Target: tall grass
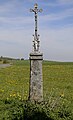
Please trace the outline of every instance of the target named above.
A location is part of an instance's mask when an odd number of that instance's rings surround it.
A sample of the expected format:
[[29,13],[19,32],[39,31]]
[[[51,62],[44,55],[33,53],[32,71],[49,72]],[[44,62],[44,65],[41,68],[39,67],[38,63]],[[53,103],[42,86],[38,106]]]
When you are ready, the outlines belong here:
[[[43,87],[44,97],[44,101],[47,101],[50,105],[50,109],[51,109],[58,105],[57,104],[61,105],[62,104],[68,105],[73,112],[73,63],[59,62],[43,61]],[[2,120],[3,113],[4,114],[5,114],[7,118],[8,113],[8,109],[10,109],[11,108],[7,106],[13,105],[11,101],[15,101],[16,103],[17,99],[19,101],[24,101],[28,99],[29,93],[29,86],[30,68],[30,64],[28,60],[23,61],[17,60],[18,61],[13,61],[13,65],[9,67],[4,68],[0,68],[0,112],[1,110],[0,115],[1,120]],[[15,113],[18,114],[17,112]],[[60,101],[61,99],[61,103]],[[9,104],[8,102],[9,100]],[[18,110],[14,110],[16,111]],[[5,104],[6,103],[8,104]]]

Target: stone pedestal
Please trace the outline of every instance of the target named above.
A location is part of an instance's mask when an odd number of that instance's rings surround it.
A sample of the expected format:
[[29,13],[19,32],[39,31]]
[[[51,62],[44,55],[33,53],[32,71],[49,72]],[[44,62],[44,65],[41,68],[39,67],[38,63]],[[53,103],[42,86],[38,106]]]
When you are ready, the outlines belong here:
[[42,72],[42,66],[43,54],[41,53],[30,53],[30,79],[29,92],[29,99],[30,101],[34,101],[41,102],[43,99],[43,85]]

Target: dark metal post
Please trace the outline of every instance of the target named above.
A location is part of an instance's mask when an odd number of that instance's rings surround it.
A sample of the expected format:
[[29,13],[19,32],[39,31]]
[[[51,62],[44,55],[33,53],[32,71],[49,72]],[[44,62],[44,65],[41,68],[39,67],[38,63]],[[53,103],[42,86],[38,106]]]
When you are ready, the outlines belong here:
[[35,36],[37,39],[37,12],[35,12]]

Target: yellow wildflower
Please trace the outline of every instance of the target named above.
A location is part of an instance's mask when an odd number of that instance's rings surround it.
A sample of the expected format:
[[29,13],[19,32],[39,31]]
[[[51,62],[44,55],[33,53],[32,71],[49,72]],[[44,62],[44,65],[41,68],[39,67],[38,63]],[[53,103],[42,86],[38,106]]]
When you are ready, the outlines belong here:
[[10,93],[10,98],[12,96]]
[[59,96],[64,97],[64,93],[60,93],[62,94]]
[[14,92],[13,97],[16,97],[16,94]]
[[7,99],[8,100],[9,100],[8,96]]

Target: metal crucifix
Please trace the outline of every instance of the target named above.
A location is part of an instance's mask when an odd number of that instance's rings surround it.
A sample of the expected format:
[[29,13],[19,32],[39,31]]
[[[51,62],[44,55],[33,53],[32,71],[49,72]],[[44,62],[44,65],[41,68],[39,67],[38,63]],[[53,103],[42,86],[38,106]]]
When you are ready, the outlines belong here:
[[34,6],[34,9],[30,9],[30,12],[34,12],[35,14],[35,34],[32,36],[34,36],[33,45],[33,50],[34,52],[38,52],[39,50],[39,44],[40,40],[39,42],[39,36],[37,32],[37,14],[38,12],[42,12],[42,9],[38,9],[38,5],[37,2]]

